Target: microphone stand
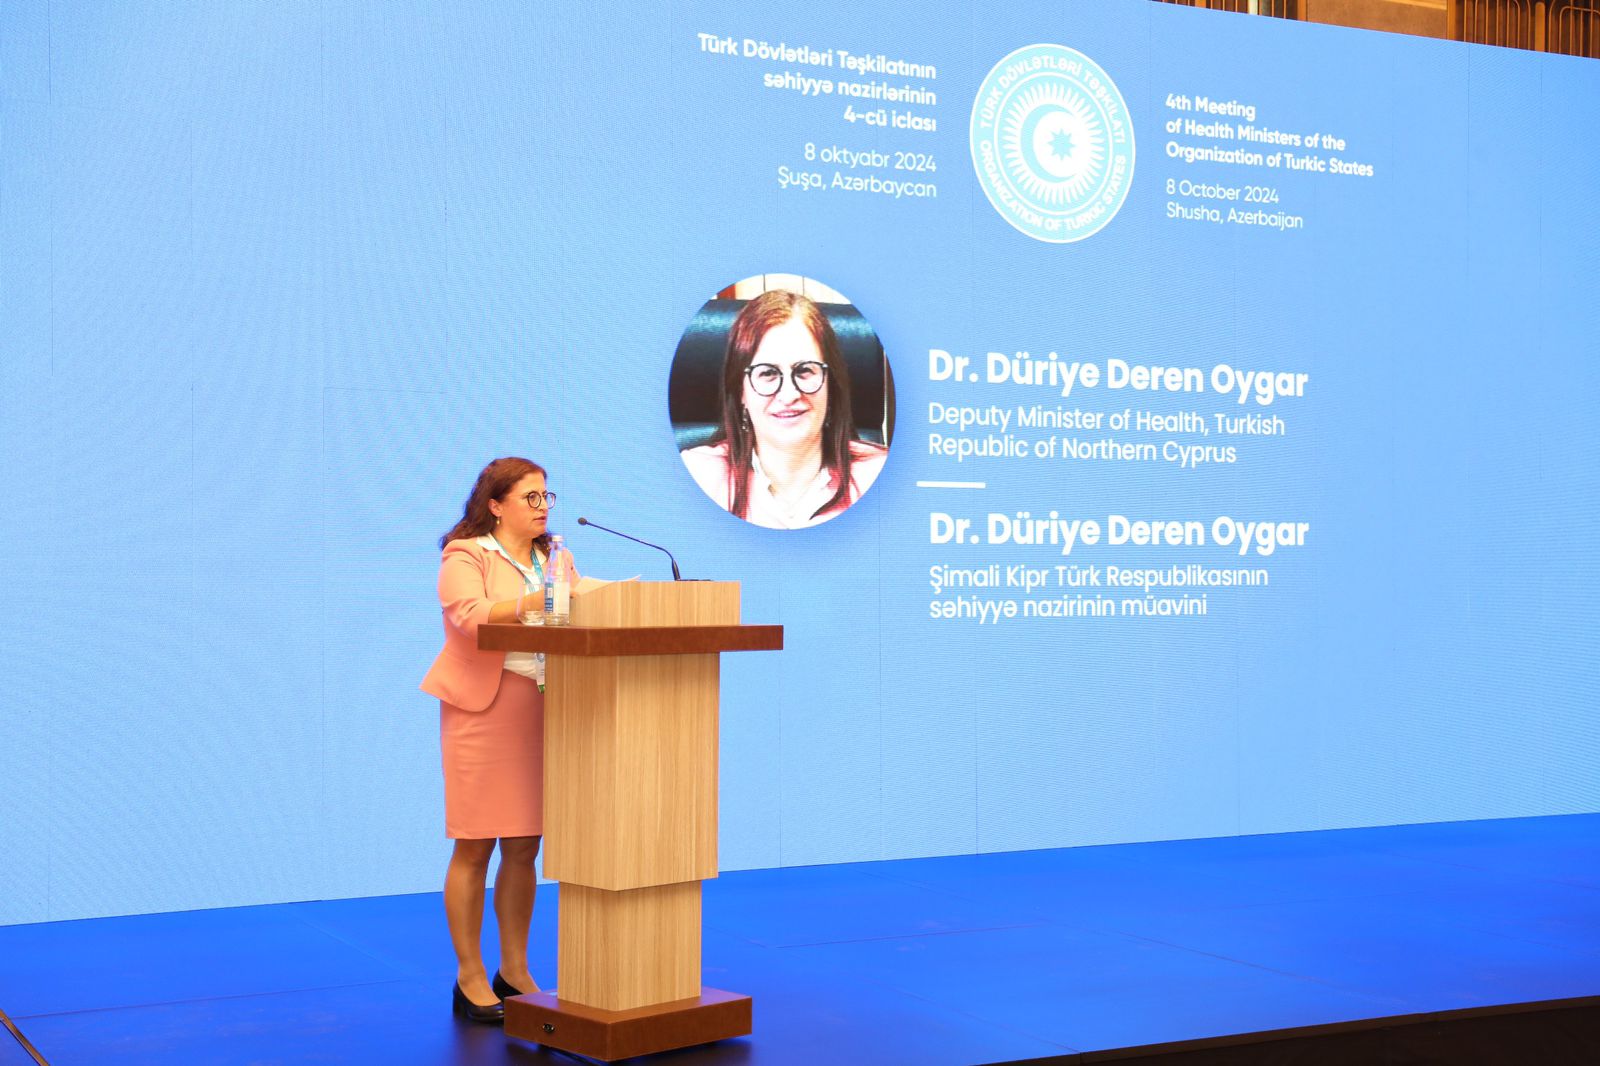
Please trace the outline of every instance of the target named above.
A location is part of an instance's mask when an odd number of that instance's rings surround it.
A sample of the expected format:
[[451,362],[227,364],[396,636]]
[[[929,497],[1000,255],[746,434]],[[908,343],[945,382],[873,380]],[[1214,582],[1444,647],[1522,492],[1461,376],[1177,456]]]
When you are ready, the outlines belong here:
[[579,517],[577,521],[579,525],[593,527],[612,534],[663,552],[667,555],[671,564],[673,578],[676,582],[683,580],[677,563],[671,552],[661,546],[592,522],[584,517]]

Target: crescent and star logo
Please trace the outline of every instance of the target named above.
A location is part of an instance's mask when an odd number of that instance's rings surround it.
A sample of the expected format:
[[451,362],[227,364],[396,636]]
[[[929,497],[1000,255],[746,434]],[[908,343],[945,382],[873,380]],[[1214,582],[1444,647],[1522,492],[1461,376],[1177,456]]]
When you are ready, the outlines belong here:
[[1109,223],[1125,201],[1133,174],[1135,150],[1133,130],[1125,100],[1106,72],[1081,52],[1056,44],[1035,44],[1016,50],[994,66],[981,85],[974,104],[971,123],[971,152],[980,183],[992,205],[1009,224],[1033,239],[1054,243],[1070,243],[1089,237]]

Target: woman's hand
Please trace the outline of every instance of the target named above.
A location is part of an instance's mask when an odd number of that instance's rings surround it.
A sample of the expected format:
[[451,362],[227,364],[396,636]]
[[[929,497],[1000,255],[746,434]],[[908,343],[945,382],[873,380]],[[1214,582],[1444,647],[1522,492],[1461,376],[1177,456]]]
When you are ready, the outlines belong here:
[[525,623],[528,618],[543,611],[544,599],[542,591],[538,592],[529,591],[515,601],[514,621]]
[[[529,591],[520,597],[494,603],[486,620],[491,623],[517,623],[523,621],[524,616],[543,611],[543,597],[542,592]],[[522,608],[519,613],[519,602]]]

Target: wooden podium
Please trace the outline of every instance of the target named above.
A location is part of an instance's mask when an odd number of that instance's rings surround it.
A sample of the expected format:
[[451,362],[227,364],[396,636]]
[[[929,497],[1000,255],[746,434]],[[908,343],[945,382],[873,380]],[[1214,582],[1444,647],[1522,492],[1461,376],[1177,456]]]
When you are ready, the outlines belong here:
[[717,876],[717,824],[719,656],[722,652],[782,649],[782,627],[739,624],[739,585],[731,582],[618,582],[574,598],[570,626],[482,625],[478,634],[481,650],[544,651],[548,657],[545,723],[544,874],[560,883],[557,989],[505,1000],[505,1031],[520,1039],[608,1061],[751,1033],[751,998],[701,986],[701,880]]

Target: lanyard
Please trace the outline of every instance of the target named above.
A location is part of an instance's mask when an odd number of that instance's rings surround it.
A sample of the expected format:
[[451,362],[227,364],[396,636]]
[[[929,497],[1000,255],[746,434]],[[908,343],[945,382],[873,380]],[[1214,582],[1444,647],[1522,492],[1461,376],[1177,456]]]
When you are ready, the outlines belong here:
[[528,574],[526,569],[517,562],[491,533],[490,538],[494,543],[496,551],[504,558],[513,565],[523,580],[526,591],[542,591],[544,583],[543,571],[536,552],[530,546],[530,554],[537,579],[537,584],[533,583]]
[[[527,571],[513,558],[493,535],[489,534],[496,551],[513,566],[524,581],[525,594],[530,592],[542,595],[543,581],[543,570],[535,550],[530,547],[530,553],[538,583],[534,585]],[[540,693],[545,692],[545,661],[544,652],[533,653],[536,672],[534,678]],[[542,599],[537,606],[542,607]]]

